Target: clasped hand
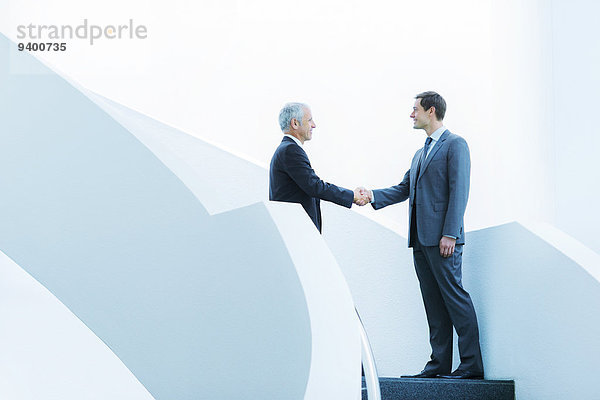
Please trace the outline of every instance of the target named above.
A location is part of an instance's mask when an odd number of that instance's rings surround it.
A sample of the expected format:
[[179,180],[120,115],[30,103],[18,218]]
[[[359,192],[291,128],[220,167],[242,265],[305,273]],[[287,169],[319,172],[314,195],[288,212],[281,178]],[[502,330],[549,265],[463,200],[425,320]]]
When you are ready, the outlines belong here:
[[363,187],[357,187],[354,191],[354,204],[356,204],[360,206],[364,206],[372,201],[372,191],[367,189]]

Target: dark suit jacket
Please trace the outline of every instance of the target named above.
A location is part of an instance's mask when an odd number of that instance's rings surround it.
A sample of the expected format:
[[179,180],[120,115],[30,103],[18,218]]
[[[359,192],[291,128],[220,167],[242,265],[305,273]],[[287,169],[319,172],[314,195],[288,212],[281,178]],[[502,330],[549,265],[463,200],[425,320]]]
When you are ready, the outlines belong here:
[[320,232],[322,227],[320,204],[320,199],[326,200],[350,208],[354,198],[354,192],[323,181],[316,175],[304,150],[290,138],[285,136],[272,157],[270,167],[269,200],[300,203]]
[[[463,219],[467,203],[470,183],[470,155],[466,141],[461,137],[446,130],[432,150],[420,169],[419,177],[416,176],[417,168],[423,149],[419,149],[413,158],[410,170],[406,173],[401,183],[386,189],[374,190],[374,202],[372,206],[377,209],[409,199],[409,226],[415,222],[420,244],[427,246],[437,246],[443,234],[457,238],[456,244],[464,244],[465,240]],[[413,207],[416,207],[417,220],[413,222]],[[409,246],[411,246],[411,236],[409,228]]]

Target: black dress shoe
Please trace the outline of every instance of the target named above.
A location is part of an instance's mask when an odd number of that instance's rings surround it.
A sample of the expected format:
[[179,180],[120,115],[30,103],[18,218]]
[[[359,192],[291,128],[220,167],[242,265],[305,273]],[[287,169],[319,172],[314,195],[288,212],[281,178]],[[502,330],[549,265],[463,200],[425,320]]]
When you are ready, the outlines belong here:
[[436,378],[438,377],[438,373],[434,371],[425,371],[425,370],[420,373],[415,375],[404,375],[400,377],[402,378]]
[[484,377],[482,372],[477,372],[467,371],[457,370],[455,371],[449,375],[438,375],[439,378],[450,379],[483,379]]

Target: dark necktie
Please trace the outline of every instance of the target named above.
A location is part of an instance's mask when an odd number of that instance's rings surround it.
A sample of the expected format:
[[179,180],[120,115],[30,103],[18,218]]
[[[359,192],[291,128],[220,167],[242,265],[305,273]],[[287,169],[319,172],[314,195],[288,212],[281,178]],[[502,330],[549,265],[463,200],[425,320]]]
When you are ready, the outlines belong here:
[[418,178],[419,176],[421,167],[424,163],[427,157],[428,150],[430,145],[432,141],[431,137],[427,137],[423,150],[422,154],[419,161],[417,171],[416,177]]
[[422,164],[424,164],[427,157],[427,153],[432,140],[429,136],[425,142],[424,148],[418,163],[417,167],[417,171],[415,177],[415,183],[412,184],[414,189],[413,195],[412,212],[410,227],[411,233],[410,245],[412,246],[415,241],[418,241],[417,236],[417,198],[416,182],[419,176]]

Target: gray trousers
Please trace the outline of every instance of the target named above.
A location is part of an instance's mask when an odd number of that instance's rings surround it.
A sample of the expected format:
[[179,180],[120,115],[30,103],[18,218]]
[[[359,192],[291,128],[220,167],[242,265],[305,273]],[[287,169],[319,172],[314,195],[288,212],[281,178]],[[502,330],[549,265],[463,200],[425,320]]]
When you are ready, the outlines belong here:
[[431,358],[425,367],[425,371],[434,371],[441,374],[451,373],[452,363],[453,339],[453,326],[458,334],[458,344],[461,362],[458,369],[466,371],[479,372],[483,373],[483,364],[479,341],[479,333],[476,315],[470,296],[462,286],[462,245],[457,245],[453,255],[447,258],[441,257],[439,246],[422,246],[419,242],[416,234],[413,246],[414,263],[421,290],[429,327],[432,352]]

